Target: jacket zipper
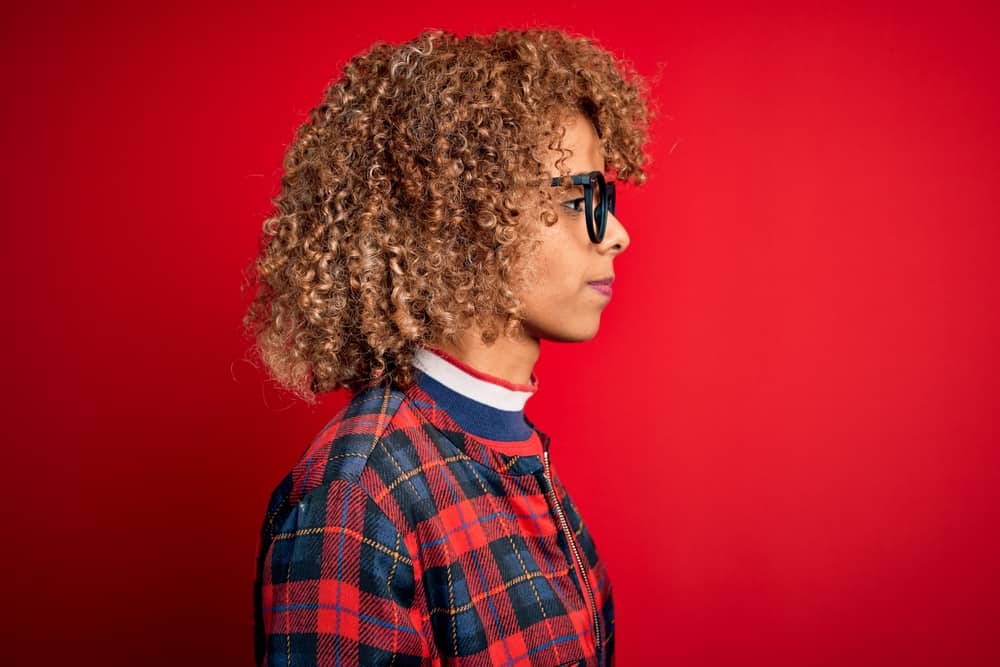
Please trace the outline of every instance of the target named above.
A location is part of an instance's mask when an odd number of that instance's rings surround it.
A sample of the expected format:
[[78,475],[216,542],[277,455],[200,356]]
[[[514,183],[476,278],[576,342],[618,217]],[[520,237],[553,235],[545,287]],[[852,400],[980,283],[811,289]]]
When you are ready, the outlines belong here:
[[601,661],[601,638],[598,613],[594,596],[584,564],[578,551],[571,531],[558,500],[549,472],[549,460],[547,449],[544,453],[544,476],[548,485],[548,489],[564,532],[571,550],[579,567],[583,582],[586,588],[594,625],[595,645],[598,660]]

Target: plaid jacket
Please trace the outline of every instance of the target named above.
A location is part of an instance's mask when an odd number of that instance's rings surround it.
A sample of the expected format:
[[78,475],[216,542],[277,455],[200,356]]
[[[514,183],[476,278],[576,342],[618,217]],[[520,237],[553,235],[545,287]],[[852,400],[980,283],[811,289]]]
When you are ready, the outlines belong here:
[[614,611],[610,578],[584,522],[549,459],[549,437],[524,418],[543,440],[544,456],[509,456],[489,447],[459,427],[416,382],[407,390],[385,383],[360,392],[324,427],[272,493],[259,537],[254,591],[256,664],[291,666],[472,665],[611,667],[614,663]]

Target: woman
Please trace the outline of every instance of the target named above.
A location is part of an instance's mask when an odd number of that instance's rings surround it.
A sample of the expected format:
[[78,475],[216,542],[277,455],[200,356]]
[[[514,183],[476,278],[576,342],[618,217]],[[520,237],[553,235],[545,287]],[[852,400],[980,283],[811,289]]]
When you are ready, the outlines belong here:
[[256,663],[279,665],[611,665],[614,653],[614,611],[610,577],[577,510],[549,459],[549,437],[526,417],[524,405],[539,386],[533,371],[543,341],[586,341],[595,335],[610,294],[614,259],[629,246],[629,236],[614,214],[614,177],[641,185],[650,110],[644,82],[625,64],[590,41],[553,30],[534,29],[464,37],[432,30],[401,46],[379,43],[349,62],[289,147],[275,214],[267,220],[255,270],[257,294],[245,322],[268,369],[279,382],[310,402],[320,392],[347,388],[352,399],[315,438],[272,494],[259,539],[254,597]]

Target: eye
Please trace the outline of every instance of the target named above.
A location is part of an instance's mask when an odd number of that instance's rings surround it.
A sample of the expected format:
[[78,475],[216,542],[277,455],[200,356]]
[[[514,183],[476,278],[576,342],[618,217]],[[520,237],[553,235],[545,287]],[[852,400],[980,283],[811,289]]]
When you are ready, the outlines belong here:
[[575,212],[583,212],[585,209],[585,201],[583,197],[575,199],[566,201],[562,203],[562,206],[567,208]]

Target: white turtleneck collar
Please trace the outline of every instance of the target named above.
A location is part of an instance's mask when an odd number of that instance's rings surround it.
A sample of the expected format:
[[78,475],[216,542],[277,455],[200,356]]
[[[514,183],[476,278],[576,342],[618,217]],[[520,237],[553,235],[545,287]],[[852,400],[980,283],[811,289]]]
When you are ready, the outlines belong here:
[[531,374],[531,384],[518,384],[480,371],[439,349],[417,346],[414,354],[413,365],[444,386],[472,400],[502,411],[523,411],[526,402],[537,390],[538,383],[535,374]]

